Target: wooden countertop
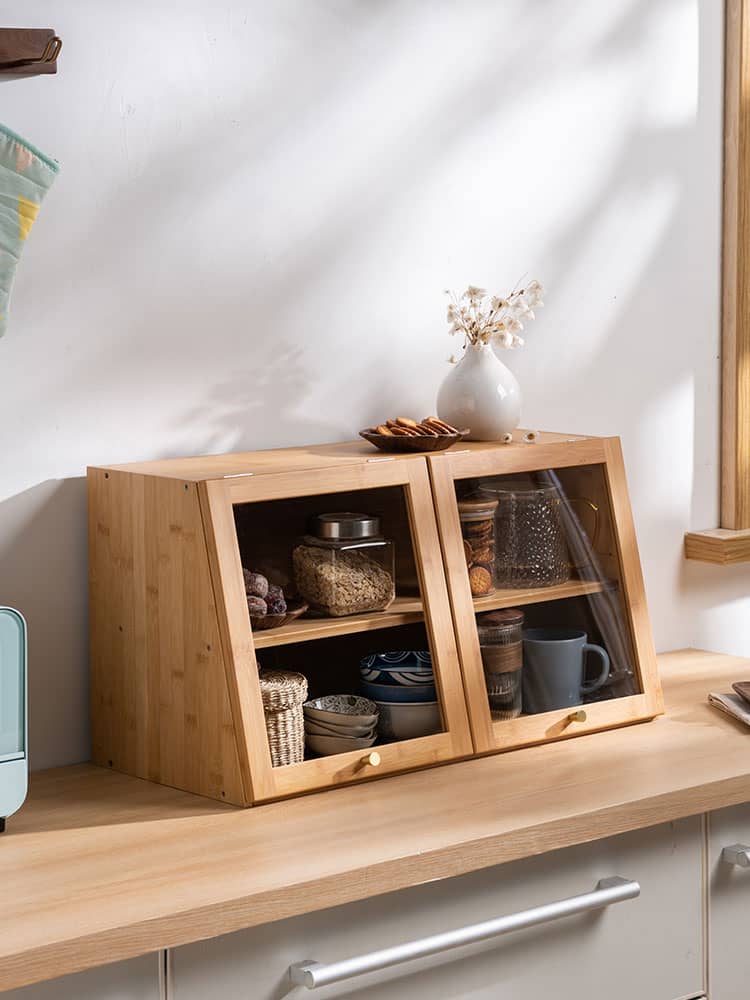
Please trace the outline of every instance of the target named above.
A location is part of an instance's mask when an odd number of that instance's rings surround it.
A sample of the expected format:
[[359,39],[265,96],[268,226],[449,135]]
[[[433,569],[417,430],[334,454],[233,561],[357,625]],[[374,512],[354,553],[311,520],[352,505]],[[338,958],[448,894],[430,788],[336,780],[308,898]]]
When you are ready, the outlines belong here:
[[651,722],[554,744],[468,761],[242,811],[86,764],[35,774],[29,799],[0,839],[0,882],[3,888],[3,933],[0,939],[0,991],[117,960],[587,841],[750,800],[750,732],[706,704],[706,693],[750,676],[750,660],[688,650],[659,657],[668,715]]

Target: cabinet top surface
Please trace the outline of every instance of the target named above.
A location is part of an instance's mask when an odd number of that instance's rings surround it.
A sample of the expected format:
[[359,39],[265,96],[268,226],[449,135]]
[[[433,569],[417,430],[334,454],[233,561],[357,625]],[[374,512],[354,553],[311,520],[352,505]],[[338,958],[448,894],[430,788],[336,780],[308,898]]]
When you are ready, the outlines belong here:
[[685,650],[659,657],[668,713],[655,721],[566,741],[477,759],[244,810],[85,764],[33,774],[29,799],[0,838],[0,877],[3,887],[4,932],[0,941],[0,990],[152,951],[339,904],[750,800],[750,731],[707,705],[706,696],[750,675],[750,660]]
[[[102,465],[91,468],[192,481],[200,481],[252,475],[277,474],[283,472],[303,471],[373,461],[415,459],[428,453],[384,453],[362,439],[355,441],[288,448],[158,460],[115,465]],[[547,432],[538,432],[535,445],[526,443],[522,440],[526,431],[519,429],[514,434],[514,441],[507,445],[496,442],[462,442],[447,452],[478,451],[501,448],[510,453],[540,445],[560,444],[589,440],[588,436]]]

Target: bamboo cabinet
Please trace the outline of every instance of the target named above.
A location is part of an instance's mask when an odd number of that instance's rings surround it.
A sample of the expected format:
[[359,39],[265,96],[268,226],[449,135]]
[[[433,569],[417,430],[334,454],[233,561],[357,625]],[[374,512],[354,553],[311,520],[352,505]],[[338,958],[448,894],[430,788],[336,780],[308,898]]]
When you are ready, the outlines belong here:
[[[363,442],[89,469],[89,516],[93,759],[101,765],[239,805],[248,805],[590,731],[650,718],[661,712],[661,699],[619,447],[616,440],[542,435],[538,444],[473,444],[435,455],[379,455]],[[296,670],[307,677],[310,696],[359,692],[359,662],[367,655],[400,650],[430,650],[440,718],[428,734],[398,742],[379,739],[375,755],[357,750],[320,757],[306,752],[301,763],[272,767],[258,677],[259,668]],[[252,630],[242,568],[257,569],[282,586],[293,585],[292,550],[314,515],[347,509],[377,516],[395,551],[395,598],[386,609],[332,617],[305,615],[276,629]],[[562,624],[586,630],[591,641],[608,645],[612,663],[611,680],[581,712],[557,711],[495,721],[488,701],[475,615],[501,606],[523,609],[528,624]],[[457,504],[467,495],[492,489],[520,473],[555,482],[563,529],[575,525],[583,545],[572,546],[566,580],[552,585],[495,589],[473,599]]]

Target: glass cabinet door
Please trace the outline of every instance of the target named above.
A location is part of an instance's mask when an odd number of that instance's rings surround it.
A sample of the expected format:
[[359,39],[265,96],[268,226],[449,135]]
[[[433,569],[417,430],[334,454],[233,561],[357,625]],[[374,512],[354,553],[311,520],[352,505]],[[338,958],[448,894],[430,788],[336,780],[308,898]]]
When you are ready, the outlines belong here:
[[223,593],[232,595],[227,614],[234,647],[245,652],[234,662],[248,713],[249,766],[255,801],[368,778],[469,755],[473,750],[426,461],[421,458],[364,462],[358,467],[208,483],[207,498],[214,525],[224,525],[225,542],[216,545]]
[[474,739],[479,751],[542,742],[651,717],[662,709],[639,562],[618,442],[614,439],[545,440],[543,435],[539,444],[480,446],[429,458]]

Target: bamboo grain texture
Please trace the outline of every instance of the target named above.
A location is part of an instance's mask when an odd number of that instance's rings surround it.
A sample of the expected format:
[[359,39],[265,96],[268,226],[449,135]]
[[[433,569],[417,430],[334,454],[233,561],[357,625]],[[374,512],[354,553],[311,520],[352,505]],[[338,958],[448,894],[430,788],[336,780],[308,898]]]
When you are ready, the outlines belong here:
[[245,810],[85,764],[33,775],[29,801],[9,823],[0,846],[0,875],[4,889],[4,933],[0,942],[0,989],[8,989],[133,956],[467,872],[750,800],[750,741],[746,728],[706,704],[708,690],[731,690],[731,682],[748,677],[749,660],[687,650],[659,657],[666,698],[666,715],[644,725],[588,735],[567,742],[486,757]]

